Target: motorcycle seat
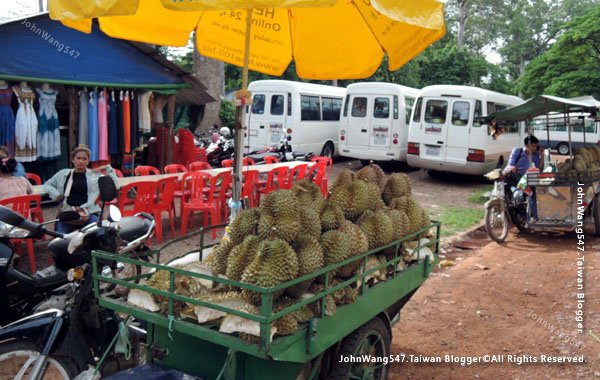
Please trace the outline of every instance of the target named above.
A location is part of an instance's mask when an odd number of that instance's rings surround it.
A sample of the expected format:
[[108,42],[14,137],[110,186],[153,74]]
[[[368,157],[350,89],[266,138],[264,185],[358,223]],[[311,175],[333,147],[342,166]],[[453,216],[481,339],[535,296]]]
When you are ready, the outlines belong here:
[[245,157],[251,158],[254,162],[263,162],[265,161],[265,157],[274,157],[279,158],[279,153],[273,152],[264,152],[266,153],[261,153],[246,155]]
[[135,216],[121,218],[123,219],[119,222],[119,227],[118,234],[120,238],[128,242],[130,242],[146,234],[149,228],[151,223],[149,220],[140,218]]

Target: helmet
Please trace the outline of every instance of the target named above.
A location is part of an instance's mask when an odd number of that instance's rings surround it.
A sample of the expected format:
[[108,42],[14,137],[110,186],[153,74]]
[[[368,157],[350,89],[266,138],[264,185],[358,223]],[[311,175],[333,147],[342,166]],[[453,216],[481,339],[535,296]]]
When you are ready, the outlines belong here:
[[231,132],[229,128],[227,127],[222,127],[219,132],[220,132],[220,134],[227,138],[229,137]]

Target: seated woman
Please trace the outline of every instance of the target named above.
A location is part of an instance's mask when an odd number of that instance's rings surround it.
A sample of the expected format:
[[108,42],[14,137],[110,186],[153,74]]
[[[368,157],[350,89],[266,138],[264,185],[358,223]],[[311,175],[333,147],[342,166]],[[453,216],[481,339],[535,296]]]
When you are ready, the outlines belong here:
[[[98,178],[103,175],[104,170],[117,184],[117,177],[114,170],[110,165],[102,166],[92,170],[87,168],[90,161],[91,153],[87,147],[81,145],[72,150],[71,156],[74,169],[63,169],[58,172],[44,184],[44,189],[52,199],[61,202],[59,211],[72,210],[76,211],[80,214],[81,218],[78,224],[95,222],[99,219],[100,208],[96,203],[99,193]],[[64,233],[68,233],[78,229],[76,225],[57,222],[55,230]]]
[[0,161],[0,199],[3,199],[31,194],[33,190],[32,186],[26,178],[17,176],[14,176],[18,163],[14,158],[2,158]]

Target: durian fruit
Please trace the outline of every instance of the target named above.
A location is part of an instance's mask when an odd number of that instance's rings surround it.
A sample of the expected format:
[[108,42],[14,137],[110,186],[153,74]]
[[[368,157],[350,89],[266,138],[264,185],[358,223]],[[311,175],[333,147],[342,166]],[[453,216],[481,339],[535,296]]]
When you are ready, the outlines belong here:
[[392,220],[382,211],[379,212],[368,212],[359,220],[358,224],[368,238],[369,245],[369,249],[373,249],[389,243],[393,240],[394,228],[392,224]]
[[[334,316],[337,310],[337,306],[333,297],[330,293],[329,295],[325,296],[325,316]],[[324,284],[318,284],[314,283],[309,289],[310,296],[315,295],[324,291]],[[321,299],[308,305],[313,311],[316,317],[321,315]]]
[[301,222],[300,217],[300,204],[294,192],[287,190],[279,190],[269,193],[261,202],[261,214],[258,227],[259,235],[262,239],[274,237],[290,242],[297,236],[300,231]]
[[405,212],[408,217],[410,223],[407,234],[410,234],[425,226],[428,221],[423,220],[423,215],[424,215],[420,206],[415,199],[411,196],[404,196],[395,198],[390,202],[390,208],[400,210]]
[[386,182],[385,174],[381,168],[377,165],[372,162],[369,165],[365,166],[356,173],[356,179],[360,179],[366,182],[376,184],[380,188],[380,192],[382,192]]
[[407,196],[411,194],[411,183],[409,178],[406,174],[402,173],[394,173],[388,177],[383,190],[382,197],[386,205],[389,205],[390,201],[395,198],[402,196]]
[[410,225],[410,220],[405,212],[397,209],[393,209],[385,211],[386,215],[390,218],[394,227],[393,230],[393,236],[392,240],[398,240],[402,238],[407,235]]
[[[324,264],[324,257],[322,248],[317,238],[309,235],[305,235],[296,239],[292,244],[292,246],[297,253],[299,270],[297,277],[301,277],[323,268]],[[287,289],[286,293],[295,298],[299,297],[306,292],[315,279],[309,279]]]
[[356,180],[347,186],[342,186],[337,188],[331,192],[330,201],[337,204],[343,209],[345,218],[349,220],[356,221],[366,210],[376,210],[383,207],[384,205],[379,195],[379,188],[376,184],[370,183],[360,180]]
[[345,220],[343,211],[341,207],[336,203],[326,201],[323,206],[320,213],[321,225],[321,231],[324,232],[337,229],[340,226],[341,222]]
[[241,244],[244,239],[247,235],[256,235],[258,231],[258,223],[260,216],[260,210],[257,208],[250,208],[241,211],[236,217],[233,221],[230,226],[230,237],[234,245]]
[[[289,313],[277,319],[273,322],[273,326],[277,329],[277,335],[291,335],[295,333],[298,329],[298,320],[294,314],[295,313]],[[273,314],[277,313],[290,306],[295,302],[292,298],[282,297],[273,305]]]
[[345,233],[337,230],[332,230],[324,233],[321,237],[321,243],[323,250],[325,265],[326,266],[340,262],[350,257],[350,241]]
[[[188,297],[203,297],[201,296],[209,291],[199,284],[198,279],[178,274],[175,274],[173,292],[176,294]],[[168,292],[170,287],[170,272],[166,270],[157,270],[148,280],[147,285],[152,288]],[[163,313],[168,309],[168,298],[158,295],[153,294],[153,297]],[[178,301],[174,301],[174,311],[178,313],[185,308],[185,303]]]
[[205,261],[206,266],[208,267],[214,276],[223,275],[226,273],[227,265],[227,261],[229,254],[234,246],[234,245],[231,239],[223,239],[220,243],[214,246],[211,252],[207,257]]
[[584,156],[578,155],[576,155],[573,160],[573,166],[574,170],[578,173],[584,173],[587,169],[587,165],[586,160]]
[[[349,221],[344,221],[338,230],[345,234],[347,239],[349,240],[350,250],[348,257],[356,256],[369,250],[369,241],[363,230],[357,225]],[[348,264],[338,269],[337,274],[342,277],[350,277],[354,275],[359,267],[362,263],[362,259]]]
[[358,290],[349,285],[345,287],[334,292],[332,295],[336,304],[350,304],[355,302],[358,296]]
[[[278,239],[263,242],[258,253],[254,259],[243,272],[241,281],[245,283],[263,287],[271,287],[296,278],[299,271],[298,257],[290,245],[283,240]],[[259,305],[261,301],[261,294],[245,289],[242,292],[242,297],[252,304]],[[273,294],[273,302],[283,293],[280,291]]]
[[299,309],[293,314],[296,319],[299,323],[307,322],[311,319],[316,317],[317,316],[314,311],[315,310],[311,309],[307,304]]
[[332,192],[336,189],[340,187],[346,187],[350,185],[355,179],[355,173],[348,169],[344,169],[340,174],[336,176],[336,177],[332,183],[329,188],[330,192]]
[[258,253],[260,248],[261,243],[258,237],[253,235],[249,235],[244,239],[242,243],[237,245],[231,250],[227,260],[226,273],[225,273],[228,279],[236,281],[241,281],[242,275],[247,266],[251,263]]
[[321,234],[321,222],[320,218],[319,209],[316,209],[308,205],[305,207],[300,208],[300,228],[301,234],[313,236],[318,238]]
[[324,200],[322,195],[321,190],[315,183],[306,179],[297,182],[291,189],[296,196],[302,208],[309,207],[319,211],[322,207]]

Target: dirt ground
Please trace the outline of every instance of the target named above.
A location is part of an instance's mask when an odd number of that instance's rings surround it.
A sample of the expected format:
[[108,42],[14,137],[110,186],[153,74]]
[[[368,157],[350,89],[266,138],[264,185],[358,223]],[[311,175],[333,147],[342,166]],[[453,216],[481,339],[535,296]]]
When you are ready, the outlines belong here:
[[[403,363],[392,363],[390,379],[583,379],[600,378],[600,283],[599,278],[600,240],[586,232],[584,242],[583,262],[579,262],[578,240],[575,234],[517,234],[514,229],[503,245],[488,241],[480,231],[475,239],[486,245],[481,248],[472,250],[460,250],[450,247],[445,255],[456,264],[436,271],[417,292],[401,313],[401,321],[393,328],[392,355],[406,355]],[[542,355],[553,357],[585,358],[582,364],[542,362]],[[492,356],[505,362],[460,364],[470,359],[491,360]],[[583,327],[579,330],[576,314],[579,305],[584,306]],[[578,290],[578,271],[583,266],[583,290]],[[439,359],[441,363],[425,363],[425,357]],[[578,303],[577,294],[583,294],[585,302]]]

